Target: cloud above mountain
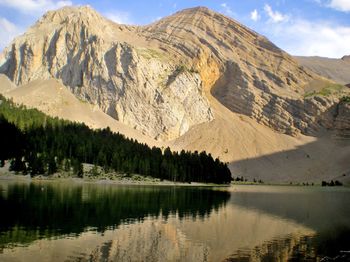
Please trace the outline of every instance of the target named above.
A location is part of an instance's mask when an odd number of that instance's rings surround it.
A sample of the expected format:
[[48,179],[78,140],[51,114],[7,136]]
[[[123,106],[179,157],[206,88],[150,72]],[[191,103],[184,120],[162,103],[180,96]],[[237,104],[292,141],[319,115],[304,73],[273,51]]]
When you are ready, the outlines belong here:
[[350,1],[348,0],[331,0],[327,5],[330,7],[340,11],[346,12],[350,12]]
[[288,21],[289,18],[288,15],[285,15],[277,11],[274,11],[270,5],[266,4],[265,3],[264,10],[269,18],[269,22],[277,23],[284,22]]
[[0,29],[1,27],[0,34],[0,47],[5,47],[12,39],[23,31],[22,29],[18,27],[13,23],[6,19],[7,18],[0,17]]
[[103,14],[105,17],[115,22],[115,23],[122,24],[131,24],[133,23],[130,17],[130,13],[126,12],[122,12],[117,10],[112,10]]
[[258,21],[261,17],[258,11],[256,10],[258,9],[254,9],[250,14],[250,18],[254,21],[256,21],[254,22]]
[[330,23],[326,21],[311,22],[303,19],[296,19],[291,21],[286,25],[281,26],[277,25],[268,29],[272,35],[272,39],[279,39],[281,45],[286,51],[295,55],[316,56],[335,57],[340,58],[345,54],[349,53],[350,31],[350,27],[343,26],[338,24]]
[[30,14],[34,15],[41,14],[49,10],[61,8],[61,7],[70,5],[74,4],[70,1],[63,1],[43,0],[0,0],[0,6],[2,6],[12,8],[16,10],[25,14]]

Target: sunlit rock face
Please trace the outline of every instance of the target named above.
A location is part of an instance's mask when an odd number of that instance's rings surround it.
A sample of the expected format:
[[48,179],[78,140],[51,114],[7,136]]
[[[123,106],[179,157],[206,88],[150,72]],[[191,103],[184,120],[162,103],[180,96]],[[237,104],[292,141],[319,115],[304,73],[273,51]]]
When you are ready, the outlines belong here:
[[[58,78],[78,97],[91,103],[96,104],[104,111],[119,121],[135,128],[152,137],[162,140],[172,139],[185,133],[192,125],[213,120],[213,114],[208,102],[202,93],[202,81],[200,76],[196,71],[191,71],[181,64],[171,60],[166,53],[159,50],[150,49],[144,39],[137,40],[138,28],[117,25],[105,19],[89,7],[67,8],[48,13],[25,34],[17,39],[5,50],[1,64],[0,72],[5,74],[17,85],[24,84],[37,79]],[[128,42],[128,38],[134,39]]]

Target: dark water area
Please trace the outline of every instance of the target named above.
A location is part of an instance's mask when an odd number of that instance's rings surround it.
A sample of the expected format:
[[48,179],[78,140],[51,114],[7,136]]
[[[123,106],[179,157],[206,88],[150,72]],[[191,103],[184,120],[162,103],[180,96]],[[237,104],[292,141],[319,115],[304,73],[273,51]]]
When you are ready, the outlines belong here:
[[38,182],[32,183],[1,181],[0,186],[0,261],[199,261],[349,261],[350,241],[350,189],[344,188],[252,186],[212,187],[128,186],[101,184],[85,184],[54,182]]

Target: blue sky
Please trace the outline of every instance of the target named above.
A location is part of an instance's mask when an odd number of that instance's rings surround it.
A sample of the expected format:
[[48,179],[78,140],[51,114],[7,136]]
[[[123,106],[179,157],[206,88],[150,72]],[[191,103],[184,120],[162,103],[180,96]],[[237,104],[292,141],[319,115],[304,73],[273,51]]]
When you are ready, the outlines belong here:
[[185,8],[197,6],[205,6],[231,17],[267,37],[281,48],[294,55],[314,55],[332,57],[341,57],[346,54],[350,54],[350,0],[241,0],[157,0],[128,0],[102,0],[98,1],[76,0],[0,0],[0,50],[7,46],[14,37],[22,33],[48,10],[56,9],[66,5],[90,5],[102,14],[115,21],[121,23],[141,25],[151,23],[163,17]]

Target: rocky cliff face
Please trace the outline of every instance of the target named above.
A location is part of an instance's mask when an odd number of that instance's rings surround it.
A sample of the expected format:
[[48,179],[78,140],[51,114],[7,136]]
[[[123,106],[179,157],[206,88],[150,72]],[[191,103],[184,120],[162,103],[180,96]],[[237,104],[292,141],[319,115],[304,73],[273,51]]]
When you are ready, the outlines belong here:
[[344,100],[340,102],[336,108],[335,112],[335,120],[334,125],[336,130],[336,134],[338,138],[343,138],[350,139],[350,105],[349,101]]
[[140,27],[117,25],[105,19],[88,7],[64,8],[54,12],[49,12],[25,34],[17,39],[5,50],[0,61],[0,73],[4,73],[17,85],[24,84],[36,79],[58,78],[77,96],[91,103],[96,104],[104,111],[119,121],[135,128],[156,139],[166,140],[178,137],[185,133],[191,126],[212,120],[215,116],[204,92],[211,90],[213,95],[232,111],[247,115],[280,132],[292,135],[315,133],[321,126],[330,127],[329,110],[338,100],[339,94],[327,97],[313,96],[304,100],[305,90],[312,82],[323,81],[320,77],[300,67],[294,59],[263,37],[231,19],[204,8],[195,8],[182,11],[148,26]]
[[[207,100],[202,94],[202,81],[200,75],[183,67],[171,61],[164,52],[150,49],[137,39],[135,28],[117,25],[105,19],[88,7],[79,8],[64,8],[55,12],[49,12],[25,34],[14,41],[5,51],[1,63],[0,72],[5,74],[17,85],[24,84],[37,79],[44,79],[55,78],[60,79],[76,95],[82,99],[99,106],[102,110],[121,122],[135,128],[156,139],[165,140],[177,137],[186,132],[192,125],[212,120],[213,114]],[[127,40],[135,35],[136,43]]]
[[301,94],[300,96],[291,93],[292,96],[284,95],[269,89],[271,85],[265,84],[256,86],[252,86],[250,82],[246,82],[245,86],[238,85],[234,86],[234,80],[231,76],[227,79],[223,79],[221,84],[214,90],[214,94],[222,103],[233,111],[250,116],[258,121],[258,122],[270,127],[279,132],[294,136],[301,134],[308,135],[315,135],[321,128],[333,128],[333,120],[332,115],[334,111],[333,107],[338,103],[340,95],[346,94],[346,90],[325,96],[323,95],[317,95],[317,92],[310,92],[310,95]]

